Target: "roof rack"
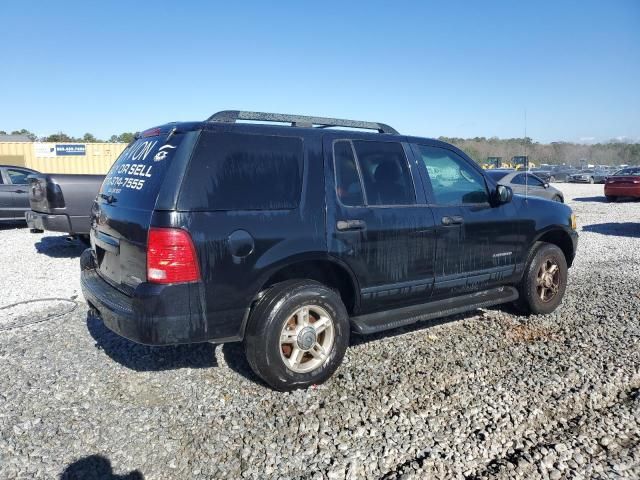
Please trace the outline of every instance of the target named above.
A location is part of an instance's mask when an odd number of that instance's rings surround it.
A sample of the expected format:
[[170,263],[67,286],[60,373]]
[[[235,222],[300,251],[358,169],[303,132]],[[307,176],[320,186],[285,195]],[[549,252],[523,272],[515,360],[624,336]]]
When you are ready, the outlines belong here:
[[318,126],[319,128],[338,127],[345,127],[375,130],[380,133],[399,134],[396,130],[388,125],[383,123],[352,120],[298,115],[230,110],[216,112],[206,120],[210,122],[234,123],[239,120],[291,123],[291,127],[309,127]]

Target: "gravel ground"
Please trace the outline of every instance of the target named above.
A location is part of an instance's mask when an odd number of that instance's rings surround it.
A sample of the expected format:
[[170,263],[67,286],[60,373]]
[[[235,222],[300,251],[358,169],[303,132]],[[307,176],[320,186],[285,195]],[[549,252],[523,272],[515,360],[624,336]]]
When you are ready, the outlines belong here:
[[[559,185],[578,216],[581,232],[579,251],[562,307],[552,315],[524,318],[505,308],[478,311],[381,335],[354,338],[341,368],[326,385],[286,394],[270,391],[251,374],[238,344],[153,348],[135,345],[107,331],[100,321],[87,315],[86,305],[78,298],[78,307],[66,315],[60,304],[33,304],[32,317],[42,319],[52,311],[59,314],[42,323],[0,331],[0,478],[129,478],[389,478],[640,478],[640,202],[604,204],[601,185]],[[25,229],[0,229],[1,305],[49,296],[73,299],[79,294],[77,258],[82,248],[54,236],[32,235]],[[12,319],[29,317],[21,306]]]

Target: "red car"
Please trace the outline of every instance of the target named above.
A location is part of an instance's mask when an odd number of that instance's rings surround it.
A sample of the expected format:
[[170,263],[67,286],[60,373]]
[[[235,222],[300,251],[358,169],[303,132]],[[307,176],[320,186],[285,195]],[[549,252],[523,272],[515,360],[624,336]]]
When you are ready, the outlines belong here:
[[606,179],[604,187],[604,191],[607,201],[616,201],[618,197],[633,197],[640,198],[640,167],[636,166],[637,167],[630,167],[617,171]]

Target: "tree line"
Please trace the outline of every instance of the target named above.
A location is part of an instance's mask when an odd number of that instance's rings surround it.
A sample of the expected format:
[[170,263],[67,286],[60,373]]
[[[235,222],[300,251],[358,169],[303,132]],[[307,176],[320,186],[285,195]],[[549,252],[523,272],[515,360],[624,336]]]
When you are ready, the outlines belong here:
[[469,155],[472,159],[481,164],[486,163],[489,157],[502,157],[502,161],[509,162],[513,156],[528,155],[529,161],[538,165],[543,164],[571,165],[578,166],[582,163],[598,165],[619,165],[623,164],[636,165],[640,164],[640,143],[627,143],[614,140],[605,143],[585,144],[566,142],[554,142],[547,144],[535,142],[530,137],[505,139],[478,137],[469,139],[446,137],[440,137],[439,139],[455,145]]
[[[131,132],[124,132],[118,135],[113,135],[107,140],[99,139],[90,133],[86,133],[81,137],[74,137],[61,132],[45,136],[38,136],[30,131],[25,129],[15,130],[10,133],[12,135],[22,135],[27,137],[32,141],[63,143],[103,143],[107,142],[114,143],[129,143],[134,139],[135,133]],[[5,131],[0,130],[0,136],[9,134]]]
[[[485,163],[489,157],[502,157],[503,161],[509,162],[513,156],[528,155],[530,161],[538,165],[543,163],[550,164],[562,164],[579,166],[581,162],[598,165],[618,165],[623,164],[636,165],[640,164],[640,143],[627,143],[614,140],[605,143],[589,144],[582,144],[566,142],[554,142],[547,144],[535,142],[530,137],[505,139],[478,137],[468,139],[453,137],[439,137],[439,139],[455,145],[469,155],[472,159],[481,164]],[[96,138],[92,133],[86,133],[81,137],[74,137],[61,132],[46,136],[39,137],[26,129],[11,131],[11,135],[25,135],[33,141],[64,143],[101,143],[106,141]],[[134,132],[124,132],[118,135],[113,135],[105,142],[120,143],[130,143],[134,138]],[[0,135],[7,135],[6,131],[0,131]]]

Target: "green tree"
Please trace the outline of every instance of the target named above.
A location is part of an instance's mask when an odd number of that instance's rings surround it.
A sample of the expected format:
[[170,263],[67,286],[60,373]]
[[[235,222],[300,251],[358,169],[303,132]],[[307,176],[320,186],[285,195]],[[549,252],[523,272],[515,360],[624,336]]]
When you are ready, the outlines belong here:
[[125,133],[121,133],[118,137],[119,141],[123,143],[130,143],[134,140],[135,134],[136,133],[127,132],[123,132]]
[[83,142],[88,143],[96,143],[101,141],[97,139],[96,138],[93,134],[89,133],[85,133],[82,139]]
[[45,137],[44,141],[49,142],[75,142],[73,141],[77,140],[62,132],[58,132],[60,133],[53,134],[46,137]]
[[11,133],[13,135],[20,135],[27,136],[31,141],[35,141],[38,137],[33,133],[25,129],[20,129],[22,130],[16,130]]

